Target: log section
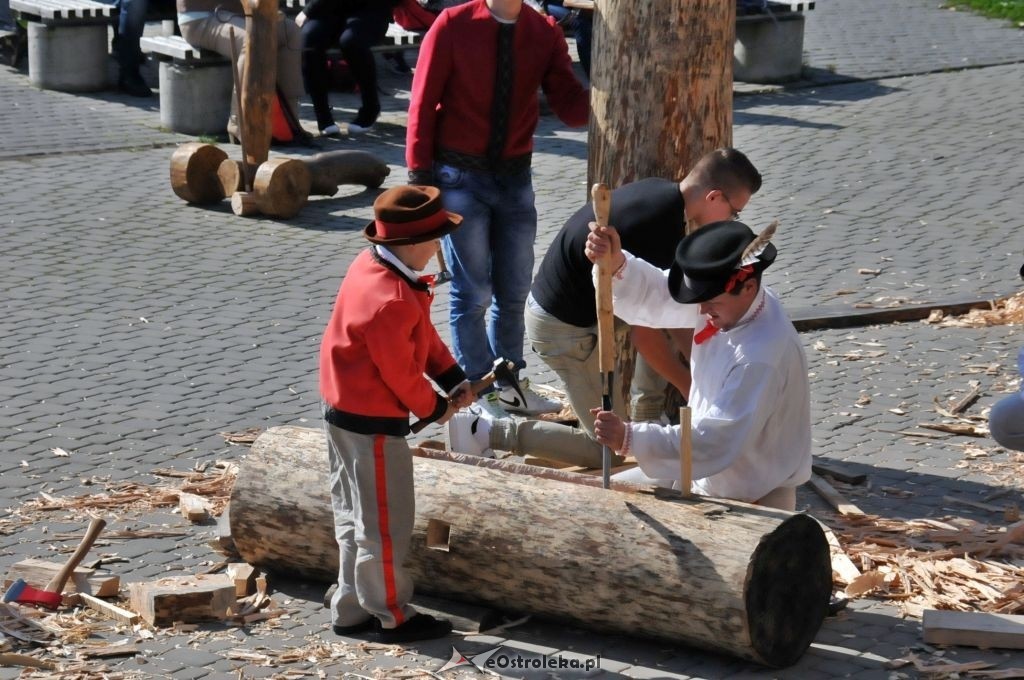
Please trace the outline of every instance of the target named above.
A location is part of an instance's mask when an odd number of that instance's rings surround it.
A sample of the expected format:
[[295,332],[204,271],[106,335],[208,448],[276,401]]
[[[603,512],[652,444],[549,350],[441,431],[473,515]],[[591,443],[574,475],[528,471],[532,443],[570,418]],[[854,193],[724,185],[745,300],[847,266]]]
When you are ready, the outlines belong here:
[[[432,594],[567,620],[585,627],[686,643],[778,667],[796,662],[813,640],[824,617],[832,585],[828,544],[818,524],[811,517],[725,501],[685,501],[639,492],[607,490],[484,467],[417,457],[414,465],[417,510],[409,567],[418,588]],[[261,434],[239,473],[230,506],[232,536],[246,562],[268,569],[325,581],[335,580],[338,561],[329,496],[325,438],[320,430],[280,427]]]

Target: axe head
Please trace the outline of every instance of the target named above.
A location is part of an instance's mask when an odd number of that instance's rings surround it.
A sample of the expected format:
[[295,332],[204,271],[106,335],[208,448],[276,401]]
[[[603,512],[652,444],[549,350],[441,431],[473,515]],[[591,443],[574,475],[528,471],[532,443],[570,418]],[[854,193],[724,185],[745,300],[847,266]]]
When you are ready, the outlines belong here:
[[18,578],[7,590],[3,597],[3,602],[16,602],[20,604],[30,604],[43,606],[52,609],[56,609],[62,604],[62,594],[35,588],[26,583],[23,578]]

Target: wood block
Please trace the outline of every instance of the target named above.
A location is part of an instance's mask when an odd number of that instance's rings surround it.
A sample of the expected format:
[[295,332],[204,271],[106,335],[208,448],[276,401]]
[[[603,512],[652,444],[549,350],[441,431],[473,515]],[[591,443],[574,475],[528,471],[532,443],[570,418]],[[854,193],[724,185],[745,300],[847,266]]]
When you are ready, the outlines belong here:
[[181,513],[189,522],[196,523],[200,523],[206,521],[210,516],[208,501],[203,497],[193,494],[182,492],[179,495],[179,509]]
[[81,592],[78,597],[83,604],[96,611],[108,617],[129,625],[133,625],[138,622],[140,616],[134,612]]
[[930,644],[958,645],[987,648],[1024,649],[1024,616],[989,613],[939,610],[925,610],[923,614],[923,633],[924,641]]
[[155,626],[169,626],[179,621],[185,623],[210,620],[221,620],[232,614],[236,599],[234,582],[225,574],[171,577],[164,578],[156,581],[128,584],[132,609],[139,613],[145,621]]
[[[77,567],[63,589],[66,594],[80,592],[99,597],[115,597],[120,589],[120,577],[104,570],[99,571],[82,567]],[[32,558],[14,563],[8,570],[4,585],[5,588],[19,578],[24,579],[30,586],[43,589],[62,568],[63,564]]]
[[255,567],[246,563],[232,563],[227,566],[226,574],[234,583],[236,597],[245,597],[255,592],[256,586],[256,578],[259,572]]

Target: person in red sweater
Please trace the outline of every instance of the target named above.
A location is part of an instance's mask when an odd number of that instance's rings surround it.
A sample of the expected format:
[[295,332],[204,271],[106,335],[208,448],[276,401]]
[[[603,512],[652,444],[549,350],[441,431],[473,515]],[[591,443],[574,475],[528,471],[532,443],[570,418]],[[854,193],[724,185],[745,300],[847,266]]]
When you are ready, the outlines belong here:
[[[532,277],[537,219],[530,168],[534,134],[538,120],[538,88],[543,89],[551,109],[567,126],[582,127],[589,121],[589,93],[574,75],[564,35],[551,18],[543,16],[519,0],[476,0],[443,10],[422,41],[413,82],[407,132],[406,158],[411,184],[432,184],[442,189],[446,208],[464,216],[462,228],[441,242],[452,276],[450,320],[454,354],[472,381],[485,376],[498,356],[514,362],[517,371],[523,369],[524,308]],[[530,414],[559,409],[561,405],[518,385],[500,385],[495,398],[507,410]]]
[[[320,389],[323,400],[336,538],[340,549],[338,585],[331,602],[333,631],[341,636],[367,632],[381,642],[394,643],[445,636],[451,631],[451,623],[415,611],[409,604],[414,586],[403,566],[411,539],[414,516],[413,458],[405,437],[410,433],[410,412],[420,419],[441,423],[475,399],[464,373],[438,335],[428,313],[434,290],[419,274],[437,253],[439,238],[456,230],[462,217],[444,210],[437,187],[400,186],[383,192],[374,202],[375,218],[363,232],[374,246],[360,253],[352,263],[342,283],[320,346]],[[430,377],[447,395],[439,394],[426,376]]]

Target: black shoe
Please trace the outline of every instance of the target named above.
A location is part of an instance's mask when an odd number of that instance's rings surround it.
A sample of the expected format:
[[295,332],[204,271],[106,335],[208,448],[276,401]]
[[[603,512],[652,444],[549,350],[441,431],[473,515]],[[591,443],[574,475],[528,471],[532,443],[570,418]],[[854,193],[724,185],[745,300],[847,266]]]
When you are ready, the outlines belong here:
[[452,625],[450,621],[442,619],[438,619],[426,614],[417,614],[397,627],[392,629],[381,628],[377,620],[375,639],[382,643],[390,644],[440,638],[449,634],[452,630]]
[[150,97],[154,94],[142,78],[137,72],[133,74],[123,75],[119,78],[118,86],[120,90],[134,97]]
[[336,635],[343,636],[349,636],[373,630],[378,622],[373,616],[360,623],[346,626],[333,625],[333,631]]

